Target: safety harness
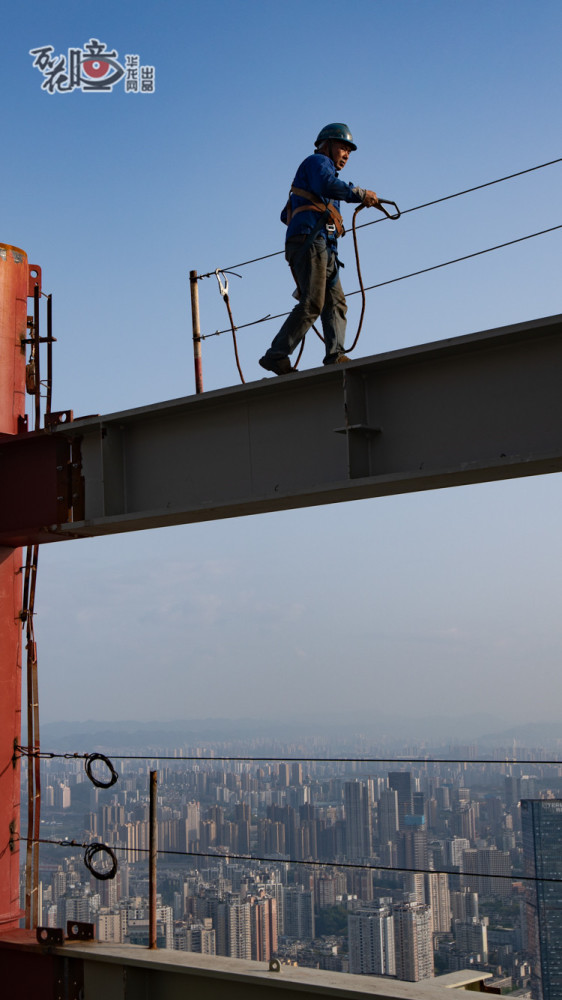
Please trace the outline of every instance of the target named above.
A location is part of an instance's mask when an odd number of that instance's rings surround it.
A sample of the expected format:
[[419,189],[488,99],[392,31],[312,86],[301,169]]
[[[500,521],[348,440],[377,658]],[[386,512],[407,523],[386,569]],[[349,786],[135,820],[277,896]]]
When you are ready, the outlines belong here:
[[[331,200],[327,204],[314,193],[292,186],[290,192],[285,211],[286,224],[289,225],[293,217],[300,212],[305,211],[312,211],[321,212],[322,216],[315,228],[316,234],[329,221],[335,226],[335,230],[338,237],[344,236],[345,232],[342,216]],[[291,203],[291,193],[310,202],[308,205],[303,205],[293,209]]]

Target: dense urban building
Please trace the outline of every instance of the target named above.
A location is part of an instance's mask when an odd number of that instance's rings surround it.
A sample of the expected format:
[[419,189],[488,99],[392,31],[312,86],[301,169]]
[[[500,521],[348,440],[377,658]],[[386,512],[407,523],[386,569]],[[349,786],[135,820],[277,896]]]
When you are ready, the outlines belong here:
[[[556,948],[552,946],[545,965],[545,933],[552,943],[556,884],[523,889],[524,862],[537,876],[553,868],[560,839],[558,804],[562,791],[562,769],[534,761],[527,766],[506,764],[503,752],[496,766],[476,761],[394,764],[394,771],[374,761],[320,759],[334,755],[315,745],[311,761],[303,748],[291,746],[288,759],[302,750],[302,760],[253,761],[257,747],[244,747],[239,761],[233,746],[220,746],[221,760],[214,760],[212,748],[183,748],[190,761],[166,760],[159,769],[158,838],[158,943],[161,947],[264,961],[272,959],[338,971],[418,980],[468,967],[490,972],[502,987],[530,993],[531,975],[535,1000],[554,998]],[[79,761],[44,761],[44,828],[47,836],[105,843],[116,852],[119,863],[116,879],[98,881],[86,871],[81,857],[60,847],[42,845],[38,900],[42,925],[64,927],[67,919],[94,923],[99,940],[146,944],[148,932],[148,853],[149,837],[148,764],[140,760],[116,760],[120,780],[110,789],[92,788]],[[520,794],[530,788],[539,800],[532,806],[520,806]]]
[[396,964],[394,930],[394,916],[392,910],[392,898],[387,899],[381,898],[378,905],[353,911],[348,917],[349,953],[349,973],[366,975],[396,975]]
[[396,975],[400,980],[415,981],[430,978],[434,975],[434,967],[432,937],[432,923],[430,907],[421,903],[412,895],[409,899],[393,904],[396,968]]

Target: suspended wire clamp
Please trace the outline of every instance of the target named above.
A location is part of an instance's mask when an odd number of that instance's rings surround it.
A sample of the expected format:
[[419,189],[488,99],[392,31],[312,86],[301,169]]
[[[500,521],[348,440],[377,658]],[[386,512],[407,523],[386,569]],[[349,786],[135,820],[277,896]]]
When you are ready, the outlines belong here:
[[[220,293],[223,298],[228,298],[228,289],[229,283],[224,272],[217,268],[215,271],[215,275],[218,283]],[[221,279],[221,274],[224,279],[224,285]]]

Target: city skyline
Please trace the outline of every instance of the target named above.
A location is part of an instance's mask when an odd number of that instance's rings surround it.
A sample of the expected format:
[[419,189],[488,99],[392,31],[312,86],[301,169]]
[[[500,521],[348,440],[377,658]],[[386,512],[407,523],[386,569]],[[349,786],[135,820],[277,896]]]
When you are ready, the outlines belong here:
[[[283,961],[363,975],[389,975],[413,981],[469,967],[490,974],[503,988],[516,987],[530,997],[532,934],[525,912],[527,850],[519,800],[531,793],[545,809],[560,809],[562,765],[533,760],[517,764],[472,760],[457,762],[358,760],[329,758],[329,744],[318,746],[319,759],[296,759],[297,746],[291,745],[290,760],[242,759],[245,743],[226,760],[220,758],[223,746],[180,745],[169,759],[114,757],[119,779],[110,789],[92,787],[79,760],[53,759],[43,762],[44,833],[61,844],[41,847],[41,916],[51,927],[67,918],[93,920],[103,941],[147,943],[148,770],[159,767],[159,875],[158,932],[161,946],[263,960],[277,956]],[[88,879],[81,858],[69,859],[64,836],[108,844],[119,858],[118,879],[110,884]],[[401,800],[413,811],[400,815],[398,792],[390,787],[400,785]]]

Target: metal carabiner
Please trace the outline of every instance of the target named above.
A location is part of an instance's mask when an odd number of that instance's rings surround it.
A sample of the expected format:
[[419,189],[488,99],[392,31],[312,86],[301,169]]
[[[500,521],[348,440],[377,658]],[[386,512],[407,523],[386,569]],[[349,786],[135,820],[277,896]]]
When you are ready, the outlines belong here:
[[[381,211],[386,217],[390,219],[395,220],[399,219],[401,214],[396,202],[386,199],[379,198],[378,203],[373,206]],[[396,213],[394,214],[389,213],[382,205],[392,205],[396,209]]]
[[[217,279],[221,296],[224,298],[228,298],[228,279],[223,271],[217,268],[215,271],[215,275]],[[221,280],[221,274],[224,279],[224,286]]]

